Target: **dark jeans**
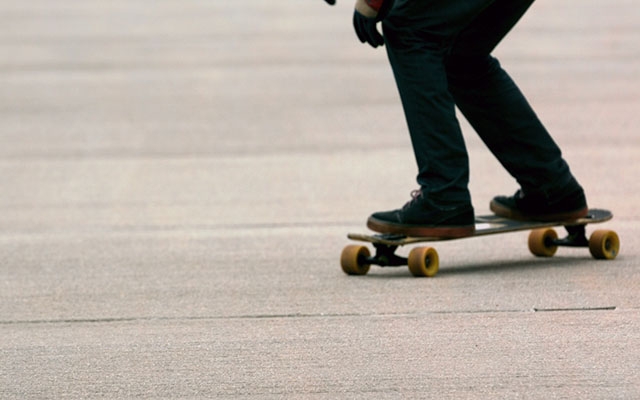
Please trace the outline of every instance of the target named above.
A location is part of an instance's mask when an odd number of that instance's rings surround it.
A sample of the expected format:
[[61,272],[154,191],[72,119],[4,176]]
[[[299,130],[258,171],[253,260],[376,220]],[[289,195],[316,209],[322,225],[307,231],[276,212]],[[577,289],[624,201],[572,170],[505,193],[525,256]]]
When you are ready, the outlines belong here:
[[383,23],[385,44],[402,102],[418,167],[418,182],[432,200],[443,205],[471,203],[468,189],[469,169],[467,152],[455,112],[456,105],[488,147],[510,174],[515,178],[526,193],[548,194],[562,187],[577,185],[559,149],[514,82],[490,54],[530,6],[534,0],[397,0],[396,7]]

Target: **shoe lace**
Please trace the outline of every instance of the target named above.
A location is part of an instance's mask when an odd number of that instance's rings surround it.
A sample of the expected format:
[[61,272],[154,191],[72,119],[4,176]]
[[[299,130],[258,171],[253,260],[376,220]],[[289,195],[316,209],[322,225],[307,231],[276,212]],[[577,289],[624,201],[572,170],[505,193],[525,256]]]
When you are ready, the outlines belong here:
[[411,195],[412,199],[407,202],[403,207],[403,211],[404,210],[411,206],[418,201],[422,199],[423,195],[423,193],[421,189],[416,189],[411,192]]

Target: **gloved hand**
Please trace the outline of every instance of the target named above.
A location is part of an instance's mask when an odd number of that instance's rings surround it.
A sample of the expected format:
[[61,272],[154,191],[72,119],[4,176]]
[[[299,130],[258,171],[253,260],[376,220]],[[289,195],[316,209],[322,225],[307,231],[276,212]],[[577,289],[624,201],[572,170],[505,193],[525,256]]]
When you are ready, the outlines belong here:
[[328,4],[333,5],[334,5],[336,1],[334,0],[325,0]]
[[367,17],[356,9],[353,16],[353,23],[355,31],[359,39],[363,43],[368,43],[375,48],[384,44],[384,39],[377,28],[377,21],[375,17]]
[[354,28],[359,39],[363,43],[367,43],[375,48],[384,44],[384,40],[377,28],[377,23],[383,20],[387,15],[393,6],[395,0],[356,0],[353,22]]

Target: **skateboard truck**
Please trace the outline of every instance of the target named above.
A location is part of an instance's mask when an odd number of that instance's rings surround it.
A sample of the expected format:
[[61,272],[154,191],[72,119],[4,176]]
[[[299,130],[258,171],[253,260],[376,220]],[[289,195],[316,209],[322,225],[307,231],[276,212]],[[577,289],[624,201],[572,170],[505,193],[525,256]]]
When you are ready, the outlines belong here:
[[[417,277],[421,276],[432,277],[437,274],[439,267],[439,256],[435,249],[431,247],[417,247],[412,249],[407,257],[397,255],[396,251],[401,245],[392,242],[406,240],[406,237],[402,235],[386,234],[380,234],[375,237],[383,242],[376,241],[372,243],[376,251],[372,257],[369,250],[366,246],[352,245],[346,246],[343,251],[341,257],[341,263],[344,272],[350,275],[364,275],[368,273],[371,265],[376,265],[382,267],[391,267],[408,266],[411,273]],[[386,243],[387,240],[392,243]]]
[[576,226],[565,226],[568,234],[565,238],[550,240],[549,246],[581,247],[589,247],[589,241],[586,236],[586,232],[585,225],[580,225]]
[[402,266],[407,265],[408,258],[400,256],[398,256],[395,252],[399,246],[395,245],[388,245],[379,243],[373,244],[373,245],[376,250],[375,256],[363,258],[363,261],[368,264],[374,264],[383,267],[391,267]]
[[[391,267],[406,266],[409,258],[400,256],[395,253],[399,246],[395,244],[377,243],[372,243],[376,251],[374,256],[363,257],[362,261],[365,263],[377,265],[383,267]],[[381,234],[378,236],[382,239],[391,241],[403,239],[406,236],[395,234]]]

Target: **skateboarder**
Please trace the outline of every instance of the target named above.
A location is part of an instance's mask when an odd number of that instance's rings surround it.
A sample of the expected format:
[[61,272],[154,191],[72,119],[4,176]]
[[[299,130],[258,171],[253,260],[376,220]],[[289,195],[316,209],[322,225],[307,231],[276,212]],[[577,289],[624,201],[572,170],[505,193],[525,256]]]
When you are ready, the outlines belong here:
[[[521,186],[514,196],[496,196],[490,203],[491,210],[498,215],[511,218],[539,220],[567,220],[585,216],[588,212],[584,191],[572,174],[559,149],[518,88],[491,53],[531,5],[532,0],[357,0],[353,18],[354,27],[359,40],[374,47],[385,46],[400,95],[418,168],[417,181],[421,188],[412,193],[412,199],[399,209],[375,213],[369,217],[367,226],[376,232],[446,237],[464,237],[474,233],[474,212],[468,187],[469,173],[468,156],[455,112],[457,106],[493,154]],[[383,35],[378,29],[377,22],[381,22]],[[336,0],[324,0],[331,5]]]

